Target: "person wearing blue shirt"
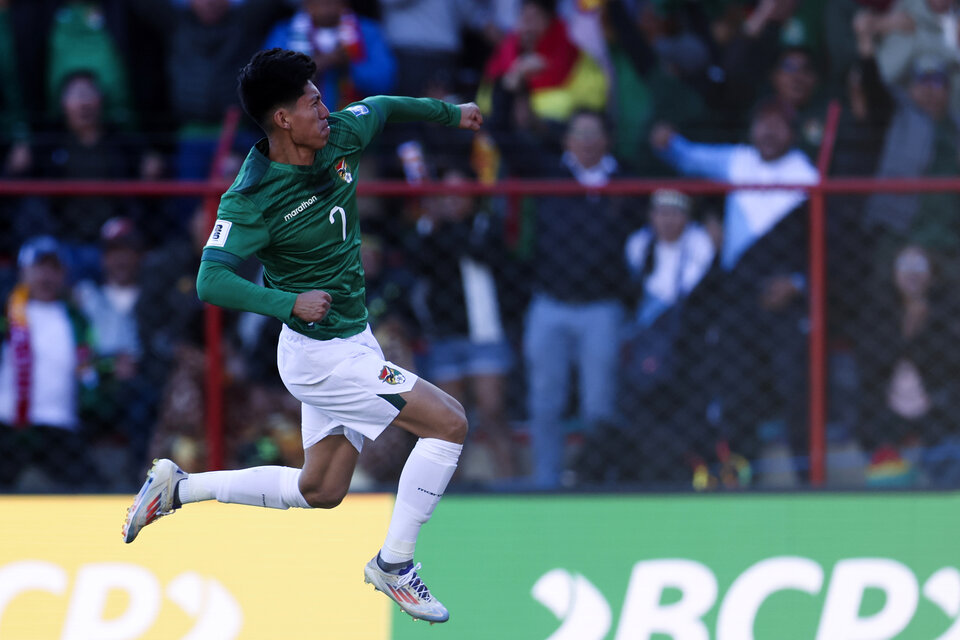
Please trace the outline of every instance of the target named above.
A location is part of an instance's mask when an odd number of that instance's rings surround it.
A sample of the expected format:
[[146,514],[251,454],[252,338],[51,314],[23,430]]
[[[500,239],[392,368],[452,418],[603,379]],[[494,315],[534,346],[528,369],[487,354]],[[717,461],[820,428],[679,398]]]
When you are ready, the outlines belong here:
[[[751,457],[761,439],[788,441],[796,453],[805,450],[804,433],[807,329],[809,325],[806,302],[807,238],[806,194],[803,189],[736,189],[727,194],[718,266],[706,277],[710,280],[687,300],[688,317],[702,317],[704,325],[686,329],[697,357],[687,374],[691,382],[689,404],[710,425],[720,442],[727,441],[732,451]],[[818,172],[805,154],[794,146],[793,113],[773,100],[762,103],[753,114],[748,144],[706,144],[689,141],[667,125],[655,126],[650,139],[655,152],[682,175],[699,176],[740,185],[809,185],[818,182]]]
[[396,64],[379,24],[373,20],[358,16],[351,10],[348,0],[302,0],[300,10],[289,20],[278,24],[269,35],[264,48],[278,47],[305,53],[317,63],[318,71],[314,81],[327,105],[332,109],[338,109],[352,102],[371,95],[389,93],[394,87],[396,76]]

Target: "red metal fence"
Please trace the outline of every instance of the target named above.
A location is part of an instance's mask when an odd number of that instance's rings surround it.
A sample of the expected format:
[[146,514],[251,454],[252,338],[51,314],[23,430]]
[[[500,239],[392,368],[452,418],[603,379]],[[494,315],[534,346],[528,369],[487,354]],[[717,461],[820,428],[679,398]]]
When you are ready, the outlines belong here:
[[[546,195],[573,195],[588,192],[641,197],[664,187],[675,188],[695,195],[720,195],[735,189],[795,189],[807,192],[810,202],[809,288],[809,377],[810,385],[809,408],[810,481],[813,486],[822,486],[825,481],[827,386],[826,364],[827,356],[826,313],[827,285],[826,260],[827,256],[825,200],[827,196],[839,194],[960,192],[960,178],[884,179],[862,178],[826,178],[830,156],[830,136],[817,161],[822,178],[818,184],[803,187],[766,185],[732,185],[700,180],[673,179],[669,180],[632,179],[615,181],[601,188],[585,188],[573,181],[535,180],[505,180],[492,185],[470,184],[455,187],[434,183],[413,185],[397,181],[371,181],[359,184],[359,193],[364,196],[412,198],[434,194],[488,195],[506,197],[512,213],[516,216],[523,196]],[[112,182],[0,181],[0,197],[36,195],[49,196],[74,196],[205,197],[211,217],[215,211],[219,195],[230,185],[218,180],[195,182]],[[208,357],[207,413],[208,465],[210,469],[222,468],[224,463],[223,432],[223,409],[221,399],[222,364],[219,352],[221,321],[217,309],[208,306],[206,326]],[[831,120],[835,123],[836,111],[831,111]]]

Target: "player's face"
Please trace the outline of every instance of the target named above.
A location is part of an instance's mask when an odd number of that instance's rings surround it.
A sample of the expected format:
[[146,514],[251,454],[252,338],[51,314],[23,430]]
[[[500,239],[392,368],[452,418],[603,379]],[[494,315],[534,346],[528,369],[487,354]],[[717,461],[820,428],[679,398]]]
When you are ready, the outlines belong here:
[[327,119],[331,113],[321,100],[320,92],[312,82],[308,81],[305,86],[304,92],[297,101],[295,109],[288,114],[291,125],[291,136],[296,144],[315,149],[319,149],[325,146],[329,138],[330,128]]

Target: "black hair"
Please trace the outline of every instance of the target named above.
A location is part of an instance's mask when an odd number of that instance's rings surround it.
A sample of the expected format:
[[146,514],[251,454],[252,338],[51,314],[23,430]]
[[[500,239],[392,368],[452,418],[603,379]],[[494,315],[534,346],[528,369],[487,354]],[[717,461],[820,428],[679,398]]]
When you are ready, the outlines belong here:
[[102,88],[98,74],[93,70],[89,68],[80,68],[69,72],[63,76],[59,83],[58,90],[58,95],[62,96],[66,88],[73,82],[80,79],[90,81],[102,94]]
[[606,136],[610,137],[612,133],[612,124],[609,118],[605,112],[597,110],[585,108],[577,108],[570,116],[567,120],[567,129],[569,129],[569,125],[574,120],[582,116],[586,116],[595,118],[599,120],[603,131]]
[[801,55],[805,56],[810,67],[811,72],[818,73],[814,63],[816,59],[813,49],[807,45],[799,44],[783,46],[780,50],[777,55],[774,67],[779,68],[787,58],[793,55]]
[[242,105],[247,114],[265,131],[269,132],[271,112],[276,106],[295,103],[304,91],[304,85],[314,77],[317,68],[315,62],[308,56],[302,53],[277,48],[257,52],[246,66],[241,69],[238,76],[238,94]]
[[797,117],[794,110],[781,102],[774,97],[769,97],[760,101],[753,109],[751,113],[750,121],[753,122],[763,117],[773,115],[779,117],[791,128],[795,126]]

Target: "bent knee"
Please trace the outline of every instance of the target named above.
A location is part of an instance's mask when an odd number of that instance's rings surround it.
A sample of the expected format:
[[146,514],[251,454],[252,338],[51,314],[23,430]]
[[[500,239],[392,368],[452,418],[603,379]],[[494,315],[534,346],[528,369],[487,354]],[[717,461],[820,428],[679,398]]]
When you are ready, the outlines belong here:
[[460,444],[464,444],[468,430],[468,423],[465,410],[460,403],[454,400],[449,408],[445,417],[438,437],[444,440]]
[[348,487],[324,487],[311,487],[301,488],[301,492],[304,498],[312,508],[325,509],[331,509],[336,507],[342,502],[346,495]]

